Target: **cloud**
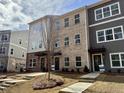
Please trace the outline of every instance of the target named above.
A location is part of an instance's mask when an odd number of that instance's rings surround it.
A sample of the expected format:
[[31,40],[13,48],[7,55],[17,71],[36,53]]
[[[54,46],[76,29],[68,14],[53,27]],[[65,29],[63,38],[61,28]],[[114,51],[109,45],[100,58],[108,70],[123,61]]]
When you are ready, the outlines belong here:
[[64,7],[71,5],[72,3],[80,1],[81,0],[0,0],[0,27],[1,31],[3,29],[11,29],[18,30],[27,29],[28,27],[27,23],[33,20],[43,16],[45,15],[60,14],[64,13],[67,10]]

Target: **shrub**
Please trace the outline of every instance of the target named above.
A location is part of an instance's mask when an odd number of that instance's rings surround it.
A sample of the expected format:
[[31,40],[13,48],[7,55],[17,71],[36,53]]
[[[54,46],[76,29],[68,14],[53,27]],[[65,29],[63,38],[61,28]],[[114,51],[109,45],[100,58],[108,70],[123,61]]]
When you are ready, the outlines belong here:
[[118,69],[117,72],[120,73],[121,71],[121,69]]
[[71,72],[74,72],[74,69],[72,69]]
[[83,71],[87,73],[89,72],[89,70],[87,66],[85,64],[84,70]]

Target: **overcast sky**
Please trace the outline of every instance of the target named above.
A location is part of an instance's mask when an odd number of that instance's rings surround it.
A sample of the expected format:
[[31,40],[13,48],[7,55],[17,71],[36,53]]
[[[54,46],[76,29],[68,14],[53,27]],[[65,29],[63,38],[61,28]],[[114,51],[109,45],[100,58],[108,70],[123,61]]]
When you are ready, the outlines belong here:
[[58,14],[62,14],[75,9],[83,6],[88,5],[92,3],[94,3],[98,1],[101,1],[99,0],[0,0],[0,30],[5,30],[9,29],[18,30],[23,30],[28,29],[28,27],[27,23],[29,23],[31,21],[41,17],[45,15]]

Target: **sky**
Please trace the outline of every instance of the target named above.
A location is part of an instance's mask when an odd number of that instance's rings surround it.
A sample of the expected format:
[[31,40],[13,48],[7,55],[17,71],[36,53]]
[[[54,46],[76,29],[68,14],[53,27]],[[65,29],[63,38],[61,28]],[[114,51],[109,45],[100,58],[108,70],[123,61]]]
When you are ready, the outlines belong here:
[[101,0],[0,0],[0,30],[27,30],[28,28],[28,23],[36,19],[37,19],[46,15],[55,15],[53,14],[58,15],[63,14],[70,11],[78,8],[81,7],[94,3],[99,1]]

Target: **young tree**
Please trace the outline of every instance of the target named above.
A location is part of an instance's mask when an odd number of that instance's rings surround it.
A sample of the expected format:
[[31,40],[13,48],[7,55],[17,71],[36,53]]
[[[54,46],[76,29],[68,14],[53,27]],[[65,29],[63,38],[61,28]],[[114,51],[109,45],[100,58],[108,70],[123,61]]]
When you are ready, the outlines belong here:
[[47,63],[48,75],[48,80],[50,80],[51,65],[52,62],[53,64],[54,58],[54,49],[56,37],[57,34],[55,30],[54,17],[52,16],[46,16],[46,17],[43,22],[43,24],[44,28],[43,26],[44,30],[43,29],[42,34],[41,38],[42,36],[42,41],[46,51],[47,56],[46,54]]

